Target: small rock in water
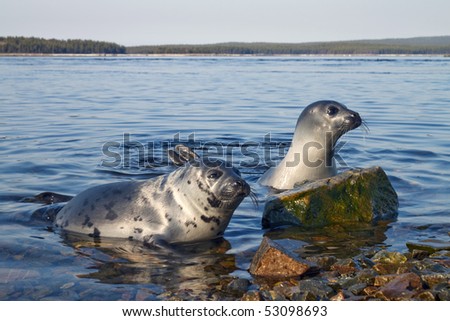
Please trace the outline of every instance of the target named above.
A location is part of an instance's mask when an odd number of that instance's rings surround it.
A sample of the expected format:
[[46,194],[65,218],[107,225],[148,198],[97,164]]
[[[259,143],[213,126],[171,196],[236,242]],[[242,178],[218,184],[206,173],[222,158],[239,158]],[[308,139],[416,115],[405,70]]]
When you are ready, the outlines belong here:
[[428,253],[432,253],[444,250],[450,250],[450,242],[440,240],[432,239],[425,239],[427,240],[423,240],[416,242],[410,242],[406,243],[407,246],[410,251],[417,250],[427,251]]
[[313,263],[299,258],[295,255],[268,238],[264,237],[257,252],[253,258],[249,271],[252,275],[259,276],[277,278],[283,278],[296,276],[300,276],[318,267]]

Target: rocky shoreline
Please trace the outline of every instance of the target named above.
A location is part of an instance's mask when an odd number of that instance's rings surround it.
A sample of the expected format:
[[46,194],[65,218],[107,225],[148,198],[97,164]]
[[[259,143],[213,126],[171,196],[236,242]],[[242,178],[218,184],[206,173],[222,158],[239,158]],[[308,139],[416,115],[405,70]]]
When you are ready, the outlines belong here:
[[[426,251],[416,250],[405,254],[383,250],[374,252],[370,251],[352,258],[340,259],[331,256],[306,258],[320,267],[313,274],[295,278],[256,278],[250,281],[246,279],[238,278],[225,280],[217,288],[217,292],[211,294],[210,298],[199,298],[197,299],[234,300],[240,300],[249,301],[253,300],[274,301],[287,300],[298,301],[339,301],[343,300],[358,301],[378,300],[385,301],[403,301],[407,300],[432,301],[450,301],[450,252],[445,250],[430,254]],[[182,296],[175,295],[172,299],[189,299]]]
[[245,291],[241,298],[243,300],[361,300],[435,300],[446,301],[450,300],[450,252],[445,250],[431,254],[422,250],[414,250],[409,253],[390,252],[385,249],[374,253],[370,251],[352,258],[340,259],[331,256],[306,258],[318,265],[319,270],[315,275],[303,277],[299,279],[292,278],[284,280],[276,280],[261,283],[258,290]]

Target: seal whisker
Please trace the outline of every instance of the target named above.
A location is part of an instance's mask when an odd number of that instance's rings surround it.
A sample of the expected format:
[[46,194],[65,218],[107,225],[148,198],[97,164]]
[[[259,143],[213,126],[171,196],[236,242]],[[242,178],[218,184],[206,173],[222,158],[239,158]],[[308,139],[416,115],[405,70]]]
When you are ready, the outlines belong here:
[[259,206],[259,202],[258,198],[256,194],[253,190],[251,190],[249,195],[253,205],[254,205],[255,208],[258,208]]
[[367,136],[368,135],[370,134],[370,129],[367,123],[363,118],[361,124],[361,128]]

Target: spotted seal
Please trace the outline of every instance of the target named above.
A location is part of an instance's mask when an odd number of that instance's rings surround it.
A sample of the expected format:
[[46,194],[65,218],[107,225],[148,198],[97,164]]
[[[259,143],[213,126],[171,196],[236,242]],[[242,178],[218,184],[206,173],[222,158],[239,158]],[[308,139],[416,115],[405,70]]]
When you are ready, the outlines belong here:
[[222,236],[235,210],[244,198],[250,194],[250,187],[241,177],[239,171],[224,161],[216,159],[201,160],[196,154],[179,146],[170,155],[175,164],[185,164],[167,175],[163,175],[144,181],[128,181],[101,185],[83,191],[66,204],[56,216],[55,226],[64,230],[81,233],[94,237],[109,237],[133,239],[151,244],[159,241],[174,243],[196,242],[213,239]]
[[290,148],[282,161],[275,167],[271,168],[266,172],[262,176],[259,180],[259,184],[279,189],[292,189],[296,183],[330,177],[336,175],[336,166],[334,158],[334,148],[339,138],[347,132],[360,126],[362,122],[360,115],[338,102],[329,100],[315,102],[309,105],[303,110],[298,119]]

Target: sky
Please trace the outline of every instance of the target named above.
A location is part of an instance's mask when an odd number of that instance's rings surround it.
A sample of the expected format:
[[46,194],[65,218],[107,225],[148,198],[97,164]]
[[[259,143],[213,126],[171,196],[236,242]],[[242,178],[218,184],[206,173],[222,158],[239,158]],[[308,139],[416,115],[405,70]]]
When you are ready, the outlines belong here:
[[161,44],[200,44],[236,41],[243,42],[285,42],[296,43],[305,42],[416,37],[450,35],[450,0],[444,0],[0,0],[0,36],[29,36],[62,39],[89,39],[115,42],[127,46]]

